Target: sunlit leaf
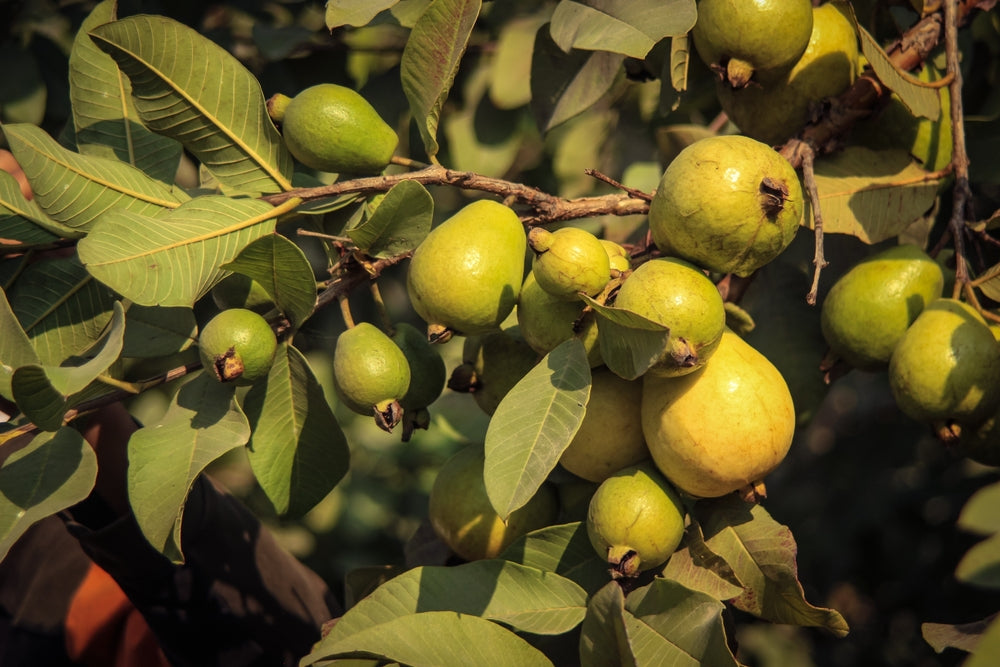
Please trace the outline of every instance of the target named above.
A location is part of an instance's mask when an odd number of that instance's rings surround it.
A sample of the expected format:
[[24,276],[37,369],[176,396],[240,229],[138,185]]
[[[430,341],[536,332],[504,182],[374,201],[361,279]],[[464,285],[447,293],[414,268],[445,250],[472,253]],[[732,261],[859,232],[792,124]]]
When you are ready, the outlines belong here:
[[1000,483],[993,483],[977,490],[964,505],[959,516],[957,524],[962,529],[984,535],[988,535],[1000,532],[1000,514],[996,511],[1000,504]]
[[546,17],[537,15],[529,17],[519,17],[506,22],[501,26],[490,70],[489,98],[498,109],[514,109],[529,103],[531,99],[530,79],[532,56],[536,32],[546,21]]
[[311,509],[331,491],[348,471],[350,454],[346,439],[307,361],[298,350],[283,343],[279,347],[266,381],[255,383],[244,399],[244,409],[252,429],[248,455],[255,476],[277,512],[292,517],[300,517]]
[[911,78],[906,77],[893,65],[891,60],[872,35],[858,24],[862,52],[881,82],[888,88],[893,91],[913,114],[936,121],[941,115],[940,99],[936,89],[920,85]]
[[605,306],[587,297],[583,297],[596,314],[602,358],[609,369],[621,377],[630,380],[638,378],[660,358],[667,344],[670,333],[668,328],[630,311]]
[[358,27],[367,25],[378,13],[395,5],[400,0],[327,0],[325,20],[327,29],[332,30],[338,27],[346,25]]
[[402,181],[390,189],[380,201],[373,214],[363,224],[349,230],[347,234],[364,253],[373,257],[390,257],[414,250],[423,240],[430,230],[433,218],[434,200],[424,186],[414,181]]
[[694,0],[561,0],[552,15],[550,30],[554,41],[567,53],[572,49],[578,49],[614,52],[640,59],[644,58],[656,43],[669,36],[686,34],[694,25],[696,13]]
[[938,653],[942,653],[946,648],[955,648],[963,651],[970,652],[974,650],[982,638],[983,634],[998,615],[994,614],[982,620],[961,624],[923,623],[920,628],[923,639]]
[[959,562],[955,574],[956,578],[968,584],[993,589],[1000,588],[1000,533],[994,535],[978,543],[969,549]]
[[571,338],[553,349],[506,394],[495,411],[486,434],[484,478],[487,492],[491,503],[501,517],[505,518],[530,500],[555,466],[582,422],[590,392],[590,368],[584,346],[577,338]]
[[144,125],[155,132],[179,141],[226,187],[245,193],[269,193],[291,188],[293,161],[266,111],[264,97],[256,78],[230,53],[193,29],[165,16],[136,15],[94,28],[90,34],[96,45],[111,56],[131,82],[136,106]]
[[41,363],[31,344],[30,340],[23,330],[9,304],[6,293],[0,290],[0,395],[9,400],[13,400],[10,383],[11,375],[16,368],[22,366]]
[[962,665],[962,667],[991,667],[995,665],[1000,658],[1000,623],[995,618],[986,629],[982,635],[972,654]]
[[680,548],[671,555],[663,571],[663,576],[680,583],[690,589],[702,592],[718,600],[732,599],[743,593],[744,585],[728,562],[721,556],[712,551],[705,541],[700,524],[693,518],[685,530],[685,536]]
[[607,564],[598,557],[588,537],[586,526],[583,522],[570,523],[550,526],[530,532],[514,541],[501,554],[501,558],[541,570],[555,573],[575,582],[589,593],[594,593],[608,582],[610,576]]
[[61,237],[80,237],[82,233],[49,218],[45,214],[36,202],[25,198],[16,179],[5,171],[0,171],[0,252],[7,251],[20,252],[30,246],[50,243]]

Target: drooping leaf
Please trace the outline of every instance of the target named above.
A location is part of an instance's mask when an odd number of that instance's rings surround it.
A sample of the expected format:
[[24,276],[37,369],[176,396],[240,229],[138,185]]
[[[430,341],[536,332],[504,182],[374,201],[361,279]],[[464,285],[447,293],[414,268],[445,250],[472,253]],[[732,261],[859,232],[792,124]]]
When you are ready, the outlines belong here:
[[691,523],[686,527],[684,539],[680,548],[671,555],[663,571],[663,576],[684,585],[689,589],[704,593],[718,600],[729,600],[743,594],[744,585],[728,562],[721,556],[713,551],[705,542],[701,527],[697,520],[692,518]]
[[142,305],[191,306],[227,273],[221,266],[232,260],[251,242],[274,231],[276,218],[289,207],[274,207],[257,199],[239,199],[207,194],[190,201],[178,209],[153,217],[125,211],[114,211],[106,214],[88,236],[79,243],[78,250],[81,259],[92,275],[125,297]]
[[618,582],[612,580],[591,597],[588,603],[586,616],[583,622],[579,646],[580,661],[581,667],[608,667],[612,666],[631,667],[640,667],[633,655],[626,630],[625,613],[624,607],[625,601],[624,595]]
[[594,593],[607,583],[610,576],[607,564],[598,558],[587,534],[586,526],[582,521],[550,526],[530,532],[514,541],[501,553],[500,557],[530,567],[549,572],[553,572],[575,582],[590,594]]
[[370,256],[379,258],[390,257],[414,250],[426,236],[430,230],[433,218],[434,200],[424,186],[414,181],[402,181],[391,188],[381,200],[374,212],[363,224],[349,230],[347,234],[362,251]]
[[937,653],[941,653],[948,648],[954,648],[968,652],[973,652],[982,638],[983,634],[998,616],[994,614],[981,620],[962,624],[928,623],[921,624],[921,634],[924,639]]
[[244,409],[252,429],[248,455],[251,466],[258,481],[279,514],[295,517],[302,516],[333,490],[348,471],[350,454],[346,439],[307,361],[297,349],[283,343],[279,347],[266,381],[255,383],[244,399]]
[[[921,85],[910,77],[906,77],[892,64],[891,60],[872,35],[861,26],[857,24],[862,51],[880,81],[897,95],[904,104],[914,115],[936,120],[940,117],[941,109],[939,96],[936,89]],[[841,4],[848,7],[848,3]]]
[[325,21],[327,28],[331,31],[338,27],[346,25],[358,27],[367,25],[377,14],[386,9],[393,7],[400,0],[327,0],[326,5]]
[[49,219],[34,200],[28,200],[24,196],[16,179],[5,171],[0,171],[0,251],[22,252],[32,246],[50,243],[61,237],[77,238],[83,234],[50,218]]
[[189,27],[165,16],[136,15],[94,28],[90,34],[96,46],[111,56],[131,82],[136,108],[144,125],[152,131],[179,141],[226,187],[241,193],[270,193],[291,188],[293,161],[266,111],[264,97],[257,79],[230,53]]
[[561,0],[552,14],[550,31],[554,41],[565,52],[576,49],[614,52],[639,59],[643,59],[656,43],[667,37],[686,34],[694,25],[696,16],[694,0],[568,0]]
[[303,251],[292,241],[279,234],[267,234],[248,245],[231,261],[219,267],[247,275],[261,285],[284,315],[289,319],[293,329],[297,329],[313,312],[316,302],[316,283],[313,270]]
[[206,373],[201,373],[180,387],[172,400],[165,415],[156,424],[148,424],[134,433],[129,441],[127,481],[130,504],[136,519],[148,541],[160,551],[165,551],[173,545],[180,545],[180,530],[186,498],[195,480],[209,464],[225,453],[246,443],[251,433],[247,420],[234,398],[234,386],[216,381]]
[[995,534],[990,537],[978,543],[969,549],[958,563],[955,574],[956,578],[965,583],[981,587],[995,589],[1000,588],[1000,534]]
[[574,50],[567,54],[553,41],[546,24],[537,30],[531,66],[531,106],[538,126],[544,133],[591,107],[607,93],[622,75],[624,56],[612,52]]
[[562,453],[569,444],[582,422],[590,392],[590,369],[583,343],[572,337],[552,350],[507,393],[498,406],[490,422],[485,439],[484,481],[491,504],[504,519],[531,499],[551,471],[555,468]]
[[130,211],[139,214],[154,215],[158,212],[175,208],[189,198],[184,193],[148,176],[139,169],[113,159],[77,154],[62,147],[39,127],[25,124],[3,125],[3,130],[11,149],[32,187],[34,200],[48,217],[78,232],[87,232],[104,213]]
[[187,349],[196,341],[197,327],[196,319],[192,309],[184,307],[163,307],[132,304],[127,309],[127,326],[121,355],[125,357],[146,358],[164,357]]
[[[885,150],[877,151],[854,146],[816,160],[815,171],[825,233],[851,234],[870,245],[898,235],[913,222],[923,216],[932,205],[937,194],[941,179],[929,178],[927,172],[920,168],[904,150]],[[804,225],[813,228],[812,212],[807,212]]]
[[120,357],[125,327],[124,311],[120,302],[115,302],[112,319],[99,348],[93,351],[82,363],[57,366],[29,365],[16,368],[11,377],[11,390],[20,410],[36,425],[46,430],[56,431],[62,426],[64,413],[73,405],[73,396],[80,393],[111,366]]
[[660,91],[659,110],[663,115],[676,109],[680,101],[681,94],[687,90],[688,84],[688,71],[691,58],[691,40],[687,35],[671,37],[669,57],[664,60],[661,78],[663,82],[669,81],[671,86],[661,85]]
[[[0,468],[0,561],[4,558],[11,547],[33,523],[79,502],[86,498],[93,488],[97,474],[97,461],[93,449],[76,429],[65,427],[55,432],[38,434],[29,443],[6,456]],[[4,449],[17,447],[17,441],[0,441]]]
[[13,400],[10,382],[14,370],[18,367],[40,363],[38,356],[31,344],[30,340],[18,321],[9,303],[6,293],[0,290],[0,395],[9,400]]
[[115,20],[117,0],[102,0],[91,12],[81,25],[73,44],[69,59],[69,92],[78,149],[82,154],[115,159],[138,168],[153,178],[168,184],[173,184],[182,150],[181,145],[170,138],[151,132],[142,125],[131,95],[131,84],[121,72],[113,59],[96,46],[88,33],[98,26]]
[[605,306],[588,297],[583,298],[596,312],[602,358],[609,369],[621,377],[630,380],[638,378],[659,359],[667,344],[670,333],[667,327],[627,310]]
[[428,155],[432,160],[438,153],[437,131],[441,110],[451,88],[482,5],[481,0],[435,0],[427,8],[414,26],[403,52],[401,64],[402,86]]

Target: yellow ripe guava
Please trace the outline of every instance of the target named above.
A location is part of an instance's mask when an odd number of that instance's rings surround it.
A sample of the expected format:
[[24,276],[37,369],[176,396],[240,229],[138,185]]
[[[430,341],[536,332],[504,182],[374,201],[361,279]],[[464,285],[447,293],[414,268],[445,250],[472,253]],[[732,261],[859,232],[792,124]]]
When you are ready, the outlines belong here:
[[569,338],[578,337],[584,345],[591,367],[597,367],[603,363],[598,340],[598,331],[596,319],[592,312],[584,313],[586,305],[582,300],[568,301],[551,294],[539,286],[533,271],[529,271],[521,287],[515,312],[520,332],[525,341],[537,352],[544,355]]
[[532,272],[540,287],[552,295],[565,300],[578,300],[578,293],[594,296],[603,290],[610,279],[610,257],[604,246],[596,236],[580,228],[565,227],[552,232],[536,226],[529,232],[528,243],[535,254],[532,264]]
[[241,308],[232,308],[219,313],[206,324],[199,335],[199,353],[203,366],[213,377],[221,382],[235,382],[242,385],[250,384],[266,376],[272,365],[277,346],[276,335],[268,322],[256,312]]

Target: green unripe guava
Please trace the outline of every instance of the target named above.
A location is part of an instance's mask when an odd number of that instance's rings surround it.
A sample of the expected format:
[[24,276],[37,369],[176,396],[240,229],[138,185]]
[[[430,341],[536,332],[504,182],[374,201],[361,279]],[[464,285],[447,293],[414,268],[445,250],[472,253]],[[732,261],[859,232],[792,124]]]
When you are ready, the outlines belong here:
[[597,237],[583,229],[572,227],[561,228],[553,232],[535,226],[528,234],[528,243],[535,254],[532,264],[532,269],[539,286],[552,295],[565,300],[578,300],[578,293],[594,296],[603,290],[610,279],[610,258],[604,246]]
[[341,333],[337,338],[334,350],[334,384],[337,395],[345,405],[358,414],[374,416],[379,426],[390,431],[399,421],[401,414],[398,401],[407,393],[411,378],[411,372],[405,355],[387,334],[368,322],[361,322]]
[[518,325],[501,330],[466,338],[463,344],[463,363],[453,370],[448,382],[448,387],[455,391],[472,393],[475,402],[487,415],[492,415],[503,398],[536,364],[539,357],[522,336]]
[[410,370],[410,382],[407,391],[398,401],[405,410],[417,410],[430,406],[441,394],[445,386],[447,375],[445,363],[436,347],[429,342],[425,334],[409,323],[401,322],[396,325],[392,339],[403,352]]
[[534,275],[534,271],[529,271],[521,288],[516,309],[516,315],[520,332],[525,341],[538,353],[544,355],[569,338],[578,337],[584,345],[591,367],[597,367],[603,363],[598,340],[598,330],[595,315],[591,312],[584,313],[586,305],[582,300],[568,301],[553,295],[540,287]]
[[240,308],[232,308],[219,313],[206,324],[199,335],[199,355],[204,368],[216,379],[222,382],[235,382],[241,385],[251,384],[267,375],[273,362],[277,346],[277,338],[272,328],[262,316],[251,310]]

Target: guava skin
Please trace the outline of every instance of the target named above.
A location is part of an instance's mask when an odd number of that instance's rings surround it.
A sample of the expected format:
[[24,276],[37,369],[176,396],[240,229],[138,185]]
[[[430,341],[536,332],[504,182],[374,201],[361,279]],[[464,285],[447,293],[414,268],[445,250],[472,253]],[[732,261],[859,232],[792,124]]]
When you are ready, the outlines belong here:
[[516,309],[516,315],[520,332],[525,341],[538,353],[544,355],[569,338],[578,337],[584,345],[590,366],[595,367],[600,366],[603,362],[598,341],[598,330],[595,316],[591,313],[584,314],[585,304],[582,300],[568,301],[553,295],[541,288],[538,284],[533,271],[529,271],[521,288]]
[[552,232],[536,226],[529,232],[528,243],[535,254],[532,264],[532,270],[540,287],[554,296],[566,300],[577,300],[579,292],[593,297],[603,290],[610,279],[610,256],[597,237],[583,229],[572,227],[565,227]]
[[411,304],[419,316],[430,325],[434,325],[468,336],[497,330],[514,308],[522,282],[527,244],[523,225],[511,208],[490,200],[476,200],[433,229],[413,253],[407,275],[407,288]]
[[628,253],[622,245],[606,239],[600,239],[600,243],[604,246],[609,258],[609,265],[612,270],[620,272],[624,272],[631,269],[631,260]]
[[858,39],[853,24],[831,3],[813,9],[813,25],[807,48],[791,69],[776,76],[762,76],[757,84],[735,89],[722,81],[716,85],[720,104],[731,120],[745,135],[771,145],[780,144],[798,133],[809,120],[812,107],[822,100],[839,95],[853,83],[856,77],[858,56]]
[[653,464],[647,463],[622,469],[602,482],[590,501],[586,525],[589,539],[596,552],[611,565],[614,577],[634,577],[640,572],[658,567],[667,561],[679,545],[683,537],[686,511],[679,495]]
[[725,307],[718,289],[697,267],[683,260],[667,257],[650,260],[638,266],[624,281],[615,298],[614,307],[630,311],[670,328],[670,336],[660,359],[646,372],[659,375],[676,376],[693,372],[708,362],[719,343],[725,327]]
[[333,354],[334,384],[337,395],[351,410],[359,414],[373,416],[383,429],[390,430],[400,419],[398,400],[406,394],[411,380],[410,368],[403,352],[388,335],[370,323],[361,322],[341,333],[337,338]]
[[751,138],[737,135],[724,135],[701,139],[683,149],[667,167],[650,204],[649,224],[654,242],[663,252],[680,257],[711,271],[746,276],[776,258],[793,240],[803,218],[804,200],[801,184],[792,165],[769,146]]
[[821,324],[823,335],[833,352],[853,367],[863,370],[877,370],[887,367],[892,352],[909,327],[929,303],[941,297],[944,279],[940,265],[917,246],[910,243],[891,247],[864,259],[845,273],[831,288],[822,305]]
[[488,415],[493,415],[500,402],[519,380],[533,368],[538,360],[538,355],[524,339],[517,325],[503,330],[466,338],[463,344],[463,363],[454,369],[448,381],[448,387],[455,391],[472,393],[474,401]]
[[526,504],[512,513],[505,524],[491,505],[485,488],[484,475],[485,457],[481,445],[469,445],[458,451],[441,466],[431,490],[429,498],[428,516],[434,531],[456,554],[468,561],[497,557],[510,543],[528,532],[550,525],[557,519],[558,501],[555,489],[549,484],[543,484]]
[[380,173],[390,162],[398,143],[398,137],[395,132],[363,97],[352,89],[334,84],[324,83],[304,89],[285,104],[275,104],[273,114],[280,118],[283,140],[290,153],[303,164],[314,169],[327,172],[369,175]]
[[929,422],[954,420],[972,424],[986,419],[1000,407],[1000,347],[982,316],[966,303],[950,298],[940,298],[930,303],[907,330],[892,353],[889,364],[889,385],[898,407],[905,414],[918,421]]
[[427,339],[425,334],[409,323],[401,322],[396,325],[392,339],[401,350],[406,358],[410,373],[410,382],[407,391],[398,401],[405,410],[417,410],[428,407],[438,398],[444,389],[447,378],[445,362],[437,350]]
[[619,470],[636,464],[651,457],[642,433],[641,414],[642,382],[637,380],[626,380],[616,375],[606,367],[593,370],[590,396],[582,423],[570,443],[560,456],[560,463],[566,470],[583,479],[594,482],[601,482]]
[[240,308],[232,308],[219,313],[206,324],[199,335],[199,356],[204,367],[213,377],[221,382],[234,382],[240,385],[248,385],[267,376],[273,361],[277,346],[277,338],[272,328],[262,316],[251,310]]
[[806,49],[812,28],[812,3],[808,0],[699,0],[697,7],[698,17],[692,31],[695,48],[706,65],[723,73],[728,84],[735,88],[745,87],[752,80],[792,66]]
[[709,498],[722,496],[761,480],[782,462],[790,448],[796,427],[796,415],[791,394],[783,377],[770,361],[728,328],[713,356],[705,366],[694,373],[676,378],[666,378],[648,374],[643,377],[642,419],[644,435],[655,464],[677,489],[695,497]]

